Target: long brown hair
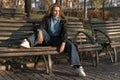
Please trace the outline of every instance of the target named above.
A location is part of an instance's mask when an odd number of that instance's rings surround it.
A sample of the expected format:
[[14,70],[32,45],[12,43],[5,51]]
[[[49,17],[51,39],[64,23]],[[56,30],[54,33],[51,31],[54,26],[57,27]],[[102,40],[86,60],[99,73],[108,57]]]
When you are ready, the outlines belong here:
[[52,4],[47,11],[44,17],[48,17],[52,16],[52,12],[55,7],[59,7],[60,9],[60,17],[63,19],[65,19],[64,12],[63,14],[62,8],[59,4],[55,3],[56,4]]

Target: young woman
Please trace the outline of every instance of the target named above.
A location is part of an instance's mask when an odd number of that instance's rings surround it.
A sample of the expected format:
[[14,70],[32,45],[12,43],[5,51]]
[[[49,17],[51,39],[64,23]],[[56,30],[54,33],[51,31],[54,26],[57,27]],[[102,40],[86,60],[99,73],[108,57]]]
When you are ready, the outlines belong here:
[[70,60],[70,64],[74,69],[75,67],[75,71],[79,76],[83,77],[87,76],[86,75],[84,71],[82,66],[81,66],[79,57],[78,52],[75,45],[69,40],[67,38],[67,34],[66,23],[67,23],[63,13],[60,5],[56,4],[52,4],[54,5],[51,5],[44,17],[43,16],[42,23],[34,34],[30,36],[21,43],[20,46],[26,48],[31,48],[29,47],[34,46],[38,44],[48,45],[55,46],[59,48],[59,53],[63,53],[63,52],[67,53],[68,56]]

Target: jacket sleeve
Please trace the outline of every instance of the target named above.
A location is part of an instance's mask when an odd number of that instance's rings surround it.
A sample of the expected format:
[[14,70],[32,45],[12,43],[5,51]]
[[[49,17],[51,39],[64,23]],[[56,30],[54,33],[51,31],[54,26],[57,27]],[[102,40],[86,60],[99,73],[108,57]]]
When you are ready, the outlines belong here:
[[45,21],[46,23],[45,18],[42,18],[41,22],[38,28],[37,27],[37,31],[38,31],[45,28]]
[[66,42],[68,38],[67,29],[67,22],[66,21],[62,23],[62,28],[61,32],[62,42]]

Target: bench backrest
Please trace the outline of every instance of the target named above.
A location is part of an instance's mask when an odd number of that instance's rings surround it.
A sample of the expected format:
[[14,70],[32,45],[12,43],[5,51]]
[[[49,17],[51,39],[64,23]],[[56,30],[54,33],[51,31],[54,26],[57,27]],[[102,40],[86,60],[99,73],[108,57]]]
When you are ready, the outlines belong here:
[[0,46],[5,47],[12,47],[10,46],[14,47],[18,46],[23,39],[28,35],[31,33],[33,33],[33,28],[30,23],[26,23],[26,21],[12,20],[0,20]]
[[120,21],[102,21],[100,22],[91,22],[91,26],[94,34],[97,38],[97,40],[98,38],[100,42],[100,40],[103,41],[107,41],[107,37],[106,39],[105,36],[97,31],[98,32],[97,34],[95,29],[100,30],[104,33],[108,35],[112,42],[113,41],[120,41]]
[[12,13],[16,11],[16,9],[14,8],[2,8],[0,9],[1,13],[8,13],[6,12],[11,13]]
[[[28,36],[34,32],[34,28],[33,24],[29,22],[29,24],[27,21],[23,20],[0,20],[0,47],[19,47],[19,45],[24,38],[26,38],[26,36]],[[75,40],[75,41],[80,43],[81,42],[85,42],[86,40],[84,35],[83,34],[79,34],[79,38],[78,36],[76,41],[75,39],[77,37],[75,37],[78,31],[84,31],[83,24],[80,22],[68,22],[68,28],[67,26],[68,30],[68,38],[72,40]]]

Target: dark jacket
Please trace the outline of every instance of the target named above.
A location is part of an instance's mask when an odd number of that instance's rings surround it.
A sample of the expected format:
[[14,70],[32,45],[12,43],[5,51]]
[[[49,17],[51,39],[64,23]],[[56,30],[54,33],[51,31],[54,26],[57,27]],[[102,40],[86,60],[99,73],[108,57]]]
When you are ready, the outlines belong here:
[[[61,41],[66,42],[67,38],[67,21],[66,20],[61,18],[60,21],[60,30],[59,33],[60,31],[59,37],[63,40]],[[45,29],[48,33],[48,29],[50,22],[50,17],[44,17],[42,20],[41,24],[38,29]]]

